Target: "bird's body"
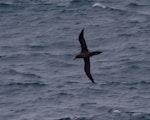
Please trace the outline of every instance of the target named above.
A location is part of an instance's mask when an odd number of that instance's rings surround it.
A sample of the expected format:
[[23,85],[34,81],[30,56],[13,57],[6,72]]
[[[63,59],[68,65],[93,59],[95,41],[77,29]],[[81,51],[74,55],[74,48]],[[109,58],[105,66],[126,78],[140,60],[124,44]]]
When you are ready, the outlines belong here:
[[83,52],[79,53],[76,57],[77,58],[89,58],[90,54],[89,52]]
[[94,55],[97,55],[101,53],[94,51],[96,52],[82,52],[77,55],[76,58],[88,58]]
[[93,83],[95,83],[93,78],[90,72],[90,57],[96,55],[101,54],[99,53],[103,53],[99,51],[89,52],[89,51],[86,44],[84,37],[84,29],[83,29],[80,34],[79,37],[79,41],[81,45],[81,53],[78,54],[78,56],[77,54],[75,58],[83,58],[84,60],[85,65],[84,68],[86,74]]

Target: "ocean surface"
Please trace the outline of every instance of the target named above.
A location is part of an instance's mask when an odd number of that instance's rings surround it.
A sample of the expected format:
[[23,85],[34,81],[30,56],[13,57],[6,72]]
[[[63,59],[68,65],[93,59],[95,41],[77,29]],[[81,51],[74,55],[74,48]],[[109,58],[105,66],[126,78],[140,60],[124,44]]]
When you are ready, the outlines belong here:
[[[150,120],[150,0],[0,0],[0,120]],[[80,52],[80,45],[78,39],[79,34],[84,27],[85,37],[89,50],[99,50],[103,52],[102,54],[95,56],[91,58],[91,72],[96,83],[95,85],[89,80],[84,71],[84,63],[82,59],[73,60],[76,54]]]

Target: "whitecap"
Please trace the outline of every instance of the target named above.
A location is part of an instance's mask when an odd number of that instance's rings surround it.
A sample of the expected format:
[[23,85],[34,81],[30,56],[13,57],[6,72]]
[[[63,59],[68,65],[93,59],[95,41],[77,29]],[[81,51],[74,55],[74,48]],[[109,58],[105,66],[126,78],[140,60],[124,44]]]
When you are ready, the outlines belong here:
[[121,113],[121,111],[116,109],[111,112],[115,113]]
[[100,3],[96,3],[91,6],[93,7],[97,7],[106,8],[106,6]]

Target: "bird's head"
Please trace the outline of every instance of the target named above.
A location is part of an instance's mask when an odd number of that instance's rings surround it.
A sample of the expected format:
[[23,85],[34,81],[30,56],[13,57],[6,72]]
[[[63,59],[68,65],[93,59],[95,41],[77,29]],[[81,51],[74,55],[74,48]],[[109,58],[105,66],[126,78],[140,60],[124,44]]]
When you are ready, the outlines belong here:
[[75,60],[77,58],[81,58],[81,56],[80,55],[76,55],[74,59],[72,60]]
[[100,51],[94,51],[93,54],[96,55],[103,53]]

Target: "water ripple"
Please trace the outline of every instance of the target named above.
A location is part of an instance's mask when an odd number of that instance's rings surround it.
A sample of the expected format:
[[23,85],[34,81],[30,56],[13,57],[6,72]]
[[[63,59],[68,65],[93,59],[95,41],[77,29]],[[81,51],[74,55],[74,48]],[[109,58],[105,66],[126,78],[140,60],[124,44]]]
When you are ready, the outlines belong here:
[[21,83],[17,82],[19,83],[12,83],[0,85],[0,86],[4,86],[9,88],[14,87],[24,88],[29,87],[41,87],[46,86],[46,84],[37,82],[33,83]]

